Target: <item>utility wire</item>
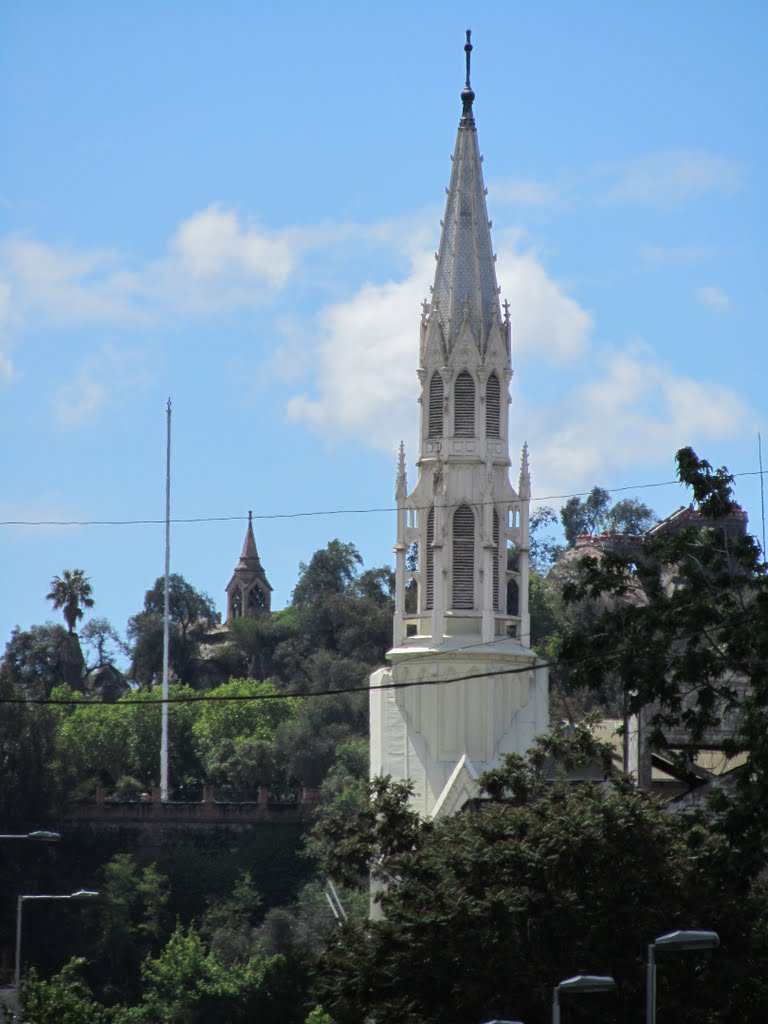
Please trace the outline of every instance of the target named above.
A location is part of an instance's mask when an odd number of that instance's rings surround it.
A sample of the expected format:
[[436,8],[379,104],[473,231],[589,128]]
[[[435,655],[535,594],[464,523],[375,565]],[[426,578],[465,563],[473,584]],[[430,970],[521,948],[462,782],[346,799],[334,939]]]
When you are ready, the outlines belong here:
[[[105,520],[0,520],[0,526],[121,526],[144,525],[165,525],[165,519],[146,519]],[[252,518],[259,521],[278,520],[331,516],[391,513],[398,511],[396,505],[383,507],[352,508],[274,513],[253,514]],[[181,517],[170,519],[173,524],[196,524],[200,523],[244,521],[249,517],[242,515]],[[613,494],[629,491],[637,491],[674,485],[682,485],[678,479],[603,489]],[[592,491],[538,496],[530,499],[533,503],[568,499],[572,497],[587,497]],[[734,478],[754,476],[761,476],[760,470],[729,474]],[[498,504],[495,502],[476,503],[480,507],[485,504]],[[426,511],[429,506],[421,506],[418,511]]]
[[[127,700],[112,702],[96,701],[80,698],[0,698],[0,705],[74,706],[82,708],[110,709],[114,707],[145,708],[170,704],[251,702],[313,698],[334,695],[405,689],[419,686],[430,687],[499,676],[512,676],[551,667],[568,668],[578,664],[588,663],[595,656],[566,660],[540,660],[534,651],[534,659],[531,664],[507,669],[496,669],[492,671],[463,674],[447,678],[370,685],[366,683],[354,686],[299,692],[279,692],[264,694],[238,695],[218,695],[214,693],[136,701]],[[490,647],[504,640],[494,640],[441,651],[430,652],[432,657],[450,656],[480,647]],[[706,629],[677,635],[667,639],[674,643],[696,639],[707,633]],[[400,660],[397,665],[410,664],[420,661],[425,655],[416,655]],[[746,615],[730,623],[729,626],[741,624],[751,619]],[[600,653],[601,660],[611,660],[611,655]],[[613,657],[617,659],[623,656],[618,650]]]

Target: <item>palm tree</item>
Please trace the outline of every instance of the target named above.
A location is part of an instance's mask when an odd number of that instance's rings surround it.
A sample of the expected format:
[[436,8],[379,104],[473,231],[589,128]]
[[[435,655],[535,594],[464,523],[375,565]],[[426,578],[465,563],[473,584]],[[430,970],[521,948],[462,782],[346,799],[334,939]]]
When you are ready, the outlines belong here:
[[70,633],[73,633],[78,620],[84,616],[84,609],[93,607],[92,588],[88,578],[84,576],[83,570],[78,569],[72,570],[64,568],[62,576],[55,576],[51,582],[51,590],[46,598],[52,601],[54,609],[61,608]]

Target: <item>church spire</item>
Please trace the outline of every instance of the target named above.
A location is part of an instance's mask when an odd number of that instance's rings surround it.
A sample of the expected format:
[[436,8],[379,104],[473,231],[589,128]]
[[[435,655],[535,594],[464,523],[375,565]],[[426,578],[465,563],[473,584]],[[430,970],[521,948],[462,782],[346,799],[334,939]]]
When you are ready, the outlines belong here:
[[252,522],[252,511],[249,510],[248,517],[248,524],[240,559],[240,566],[245,568],[262,570],[256,545]]
[[272,587],[267,578],[259,557],[254,536],[251,511],[249,511],[247,528],[241,554],[231,579],[226,589],[227,597],[227,623],[239,617],[254,618],[268,617],[270,613]]
[[447,197],[431,304],[430,317],[439,323],[446,352],[450,352],[464,323],[468,322],[480,351],[485,349],[491,329],[501,321],[496,277],[482,171],[473,108],[475,94],[470,85],[471,32],[467,31],[466,54],[466,80],[461,96],[463,104]]

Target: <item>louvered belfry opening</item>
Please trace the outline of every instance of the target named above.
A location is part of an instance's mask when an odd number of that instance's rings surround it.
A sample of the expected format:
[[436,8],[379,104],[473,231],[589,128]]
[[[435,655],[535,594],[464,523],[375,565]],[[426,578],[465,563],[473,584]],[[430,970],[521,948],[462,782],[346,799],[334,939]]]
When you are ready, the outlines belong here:
[[428,438],[441,438],[443,433],[444,385],[442,375],[436,370],[430,379],[429,398]]
[[493,515],[493,608],[498,612],[500,603],[499,598],[499,581],[500,577],[499,568],[499,551],[500,523],[497,511],[494,508]]
[[426,564],[426,610],[432,610],[434,606],[434,554],[433,550],[434,536],[434,509],[430,509],[427,520]]
[[453,519],[453,536],[452,608],[460,610],[474,608],[475,543],[474,514],[470,506],[462,505],[456,509]]
[[500,403],[501,397],[499,379],[495,373],[491,373],[488,379],[486,387],[486,437],[491,438],[500,438]]
[[475,437],[475,385],[472,377],[467,371],[463,371],[457,376],[454,388],[454,435],[458,437]]

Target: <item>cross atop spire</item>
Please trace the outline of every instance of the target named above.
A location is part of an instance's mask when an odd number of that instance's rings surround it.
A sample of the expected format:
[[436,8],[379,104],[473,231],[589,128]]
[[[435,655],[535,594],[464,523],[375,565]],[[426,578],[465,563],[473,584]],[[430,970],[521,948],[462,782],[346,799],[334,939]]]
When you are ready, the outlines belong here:
[[473,121],[472,106],[475,95],[471,88],[470,81],[470,71],[471,53],[473,48],[471,42],[471,29],[466,30],[466,43],[464,47],[466,58],[466,72],[465,87],[461,94],[463,105],[462,123],[470,123]]

